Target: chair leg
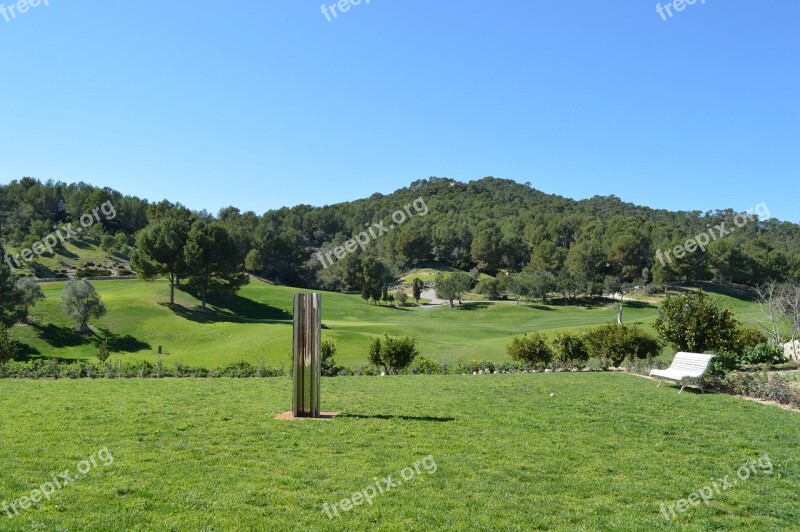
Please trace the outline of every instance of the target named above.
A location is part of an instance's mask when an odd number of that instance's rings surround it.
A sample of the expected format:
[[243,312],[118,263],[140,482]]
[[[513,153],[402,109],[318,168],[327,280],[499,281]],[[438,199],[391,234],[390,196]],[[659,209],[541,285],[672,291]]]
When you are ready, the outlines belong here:
[[661,384],[663,381],[664,380],[660,380],[657,386],[657,388],[659,388]]
[[680,391],[679,389],[679,394],[683,391],[686,385],[682,385]]

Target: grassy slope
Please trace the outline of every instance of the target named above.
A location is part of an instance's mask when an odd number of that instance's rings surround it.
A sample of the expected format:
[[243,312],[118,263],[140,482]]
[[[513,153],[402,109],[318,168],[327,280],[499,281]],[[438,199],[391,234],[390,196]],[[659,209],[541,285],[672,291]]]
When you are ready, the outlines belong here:
[[[174,310],[164,303],[168,298],[168,286],[165,282],[117,281],[100,281],[95,284],[109,310],[107,316],[96,322],[100,330],[112,334],[112,361],[122,358],[155,360],[157,345],[163,345],[167,364],[176,361],[209,367],[240,360],[255,362],[261,359],[273,367],[288,362],[291,349],[291,310],[294,288],[272,286],[255,280],[237,295],[215,300],[216,304],[208,314],[193,309],[199,302],[187,293],[178,292]],[[579,330],[615,320],[615,310],[608,305],[589,308],[571,306],[517,305],[513,303],[479,304],[453,309],[443,307],[399,309],[366,305],[360,297],[326,292],[323,296],[323,336],[337,340],[339,349],[338,363],[352,366],[365,364],[369,340],[384,333],[410,335],[419,339],[422,354],[431,358],[451,361],[476,359],[500,361],[506,359],[505,347],[513,336],[532,331],[543,331],[551,335],[561,329]],[[14,328],[13,337],[26,345],[31,356],[56,356],[66,359],[95,357],[94,338],[78,338],[71,331],[72,325],[60,310],[60,298],[64,283],[48,283],[41,285],[48,298],[32,310],[34,325]],[[649,326],[658,315],[655,305],[635,303],[625,310],[625,322]],[[721,296],[728,304],[732,304],[742,318],[756,314],[754,303]]]
[[[113,270],[129,268],[128,256],[115,252],[108,253],[102,250],[96,240],[87,237],[83,239],[76,239],[65,242],[63,248],[53,255],[37,257],[34,263],[22,263],[23,267],[21,271],[40,278],[52,278],[61,273],[72,272],[76,269],[86,267],[89,262],[99,267]],[[20,251],[10,246],[6,246],[6,251],[12,255]]]
[[[51,472],[75,469],[78,462],[107,446],[115,460],[112,466],[99,468],[11,521],[0,517],[2,530],[60,529],[256,530],[491,529],[637,530],[668,529],[791,530],[800,522],[800,458],[795,447],[800,428],[798,414],[724,395],[685,393],[625,374],[541,374],[449,377],[436,376],[324,379],[322,406],[345,414],[331,422],[277,422],[273,416],[290,408],[289,378],[260,380],[0,381],[0,502],[16,500],[50,479]],[[692,507],[667,528],[660,515],[660,505],[674,503],[725,475],[734,477],[741,464],[767,454],[775,467],[772,476],[760,473],[715,497],[709,506]],[[330,522],[321,505],[336,502],[388,475],[398,479],[401,469],[430,454],[438,465],[435,473],[421,475]]]

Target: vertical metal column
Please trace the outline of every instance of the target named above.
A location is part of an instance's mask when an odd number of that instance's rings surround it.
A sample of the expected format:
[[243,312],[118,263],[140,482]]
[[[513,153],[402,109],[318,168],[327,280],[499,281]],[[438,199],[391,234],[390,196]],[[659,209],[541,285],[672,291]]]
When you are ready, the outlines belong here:
[[320,396],[321,362],[320,346],[321,342],[321,299],[320,294],[298,294],[294,295],[293,342],[293,403],[292,412],[295,417],[310,417],[314,418],[320,416]]

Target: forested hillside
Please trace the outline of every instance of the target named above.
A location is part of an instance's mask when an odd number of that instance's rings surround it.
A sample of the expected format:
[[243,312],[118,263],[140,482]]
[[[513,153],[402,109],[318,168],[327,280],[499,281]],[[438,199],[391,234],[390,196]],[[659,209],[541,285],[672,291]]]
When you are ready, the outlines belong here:
[[[289,285],[342,290],[361,290],[366,271],[378,266],[387,279],[430,260],[465,270],[476,268],[485,273],[529,271],[568,277],[586,287],[611,275],[632,283],[645,277],[651,282],[709,280],[749,284],[800,277],[800,225],[755,216],[735,218],[738,213],[730,209],[705,212],[672,212],[631,205],[614,196],[577,201],[542,193],[528,185],[489,177],[468,184],[441,177],[418,181],[389,195],[376,194],[366,199],[318,208],[304,205],[257,214],[228,207],[216,215],[191,211],[167,201],[156,203],[84,184],[42,183],[29,177],[0,187],[0,242],[10,254],[32,246],[59,227],[72,223],[109,201],[114,207],[114,218],[102,217],[82,237],[99,241],[137,244],[137,234],[150,225],[177,215],[187,233],[197,220],[205,222],[197,242],[220,238],[221,230],[230,242],[226,253],[250,271]],[[707,251],[688,252],[681,258],[657,259],[657,251],[670,250],[701,234],[708,235]],[[382,225],[384,229],[374,230],[363,250],[335,254],[336,248],[355,236]],[[402,222],[391,217],[397,211],[405,212]],[[139,261],[139,271],[147,266],[147,261]]]

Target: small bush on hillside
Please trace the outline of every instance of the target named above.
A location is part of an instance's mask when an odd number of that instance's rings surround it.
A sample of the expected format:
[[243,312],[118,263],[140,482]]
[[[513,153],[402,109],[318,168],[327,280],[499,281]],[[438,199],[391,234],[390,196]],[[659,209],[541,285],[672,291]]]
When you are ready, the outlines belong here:
[[516,337],[507,347],[507,353],[513,360],[529,364],[549,364],[553,357],[553,353],[547,342],[546,337],[539,333],[533,333],[531,336],[525,335],[521,337]]
[[337,376],[343,368],[336,365],[334,357],[336,356],[337,348],[335,342],[327,340],[323,340],[321,346],[321,372],[322,376],[330,377]]
[[500,281],[495,278],[487,278],[480,281],[477,286],[475,291],[479,294],[484,295],[491,300],[499,300],[502,295],[502,290]]
[[568,332],[559,332],[553,341],[553,345],[556,361],[560,364],[567,366],[572,366],[579,365],[588,360],[589,356],[584,340],[581,336]]
[[786,361],[782,347],[771,345],[766,343],[762,343],[754,346],[749,346],[745,348],[740,359],[743,364],[780,364]]
[[83,269],[78,269],[76,272],[76,277],[79,278],[104,277],[109,277],[113,275],[111,271],[106,269],[98,268],[85,268]]
[[743,351],[748,348],[757,346],[761,344],[766,344],[769,342],[769,338],[762,332],[756,329],[750,328],[745,328],[737,332],[737,351]]
[[443,368],[441,364],[428,358],[420,356],[415,361],[411,368],[410,373],[413,374],[442,374],[444,369],[446,373],[446,367]]
[[770,400],[800,408],[800,389],[794,386],[781,376],[769,374],[765,371],[756,373],[740,372],[734,372],[724,377],[713,380],[710,385],[726,393]]
[[381,366],[388,372],[399,373],[410,366],[410,365],[419,354],[416,340],[408,337],[390,337],[384,334],[384,340],[377,338],[371,343],[369,354],[369,361],[376,366]]
[[0,323],[0,364],[14,358],[17,350],[16,345],[10,338],[7,327],[4,324]]
[[609,360],[613,366],[618,367],[626,358],[632,362],[636,360],[656,357],[661,352],[661,346],[656,338],[634,326],[611,324],[607,324],[589,332],[583,337],[590,357]]

